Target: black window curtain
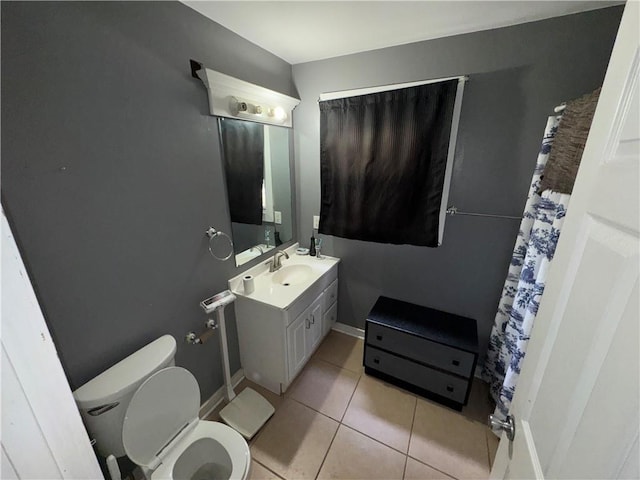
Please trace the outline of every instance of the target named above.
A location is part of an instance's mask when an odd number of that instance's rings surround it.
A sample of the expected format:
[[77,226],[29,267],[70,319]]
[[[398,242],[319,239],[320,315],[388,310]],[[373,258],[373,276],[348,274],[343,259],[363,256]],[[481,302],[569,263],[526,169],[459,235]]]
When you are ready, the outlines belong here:
[[439,216],[458,79],[442,82],[384,92],[320,102],[321,184],[321,205],[319,233],[373,242],[438,247]]
[[231,221],[239,223],[261,225],[263,213],[262,196],[262,190],[264,174],[264,130],[262,124],[244,121],[221,118],[220,124],[223,152],[223,157],[227,187]]

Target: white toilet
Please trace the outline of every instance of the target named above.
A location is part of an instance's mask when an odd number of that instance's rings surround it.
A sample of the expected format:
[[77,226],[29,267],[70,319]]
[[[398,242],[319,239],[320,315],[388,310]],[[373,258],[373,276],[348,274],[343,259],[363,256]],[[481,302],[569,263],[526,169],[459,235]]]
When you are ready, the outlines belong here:
[[185,369],[173,366],[176,346],[174,337],[165,335],[126,358],[75,391],[74,396],[90,433],[95,438],[98,451],[105,457],[126,455],[141,468],[148,479],[191,479],[195,480],[222,479],[247,479],[250,466],[250,451],[245,439],[233,429],[218,422],[199,420],[200,392],[196,379]]

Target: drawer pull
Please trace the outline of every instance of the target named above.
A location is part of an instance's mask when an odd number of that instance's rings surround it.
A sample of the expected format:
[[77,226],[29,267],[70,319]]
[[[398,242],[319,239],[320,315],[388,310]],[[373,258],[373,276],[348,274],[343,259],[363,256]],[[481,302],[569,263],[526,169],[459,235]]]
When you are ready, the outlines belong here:
[[452,364],[455,366],[459,366],[460,365],[460,361],[458,360],[452,360]]
[[447,385],[446,389],[448,392],[452,392],[454,391],[454,387],[450,385]]
[[383,335],[376,335],[376,340],[381,341],[383,337],[381,336]]
[[375,364],[379,364],[380,362],[379,358],[374,358],[373,361]]

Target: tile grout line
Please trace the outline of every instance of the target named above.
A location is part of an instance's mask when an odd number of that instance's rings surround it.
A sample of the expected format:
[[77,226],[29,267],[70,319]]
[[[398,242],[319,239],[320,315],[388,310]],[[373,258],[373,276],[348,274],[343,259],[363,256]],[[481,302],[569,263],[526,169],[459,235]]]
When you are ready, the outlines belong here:
[[409,443],[407,447],[407,456],[409,456],[410,449],[411,445],[411,439],[412,441],[414,427],[418,404],[418,399],[415,395],[414,397],[415,401],[414,410],[413,414],[409,438]]
[[[344,371],[359,375],[359,378],[362,374],[361,370],[360,372],[343,367],[325,359],[318,357],[314,354],[310,359],[309,362],[314,361],[323,363],[331,366],[340,370],[344,370]],[[295,382],[298,379],[306,367],[306,364],[296,377]],[[292,384],[293,386],[293,381]]]
[[[417,461],[422,464],[426,465],[443,474],[452,478],[456,478],[449,474],[440,470],[425,462],[417,459],[413,457],[409,454],[411,444],[411,440],[413,436],[413,433],[417,411],[418,403],[419,400],[417,396],[413,395],[416,401],[413,415],[408,447],[407,450],[407,455],[406,453],[407,458],[405,466],[405,475],[406,473],[406,465],[408,462],[409,457],[413,460]],[[404,480],[404,474],[403,477]]]
[[[407,447],[407,454],[361,431],[356,428],[346,424],[324,413],[319,411],[292,397],[286,397],[299,405],[307,408],[320,415],[339,424],[320,465],[318,472],[315,476],[316,480],[326,460],[329,451],[334,441],[338,431],[341,425],[360,434],[369,439],[398,453],[405,456],[405,466],[403,476],[406,472],[406,468],[409,458],[427,466],[455,480],[458,478],[432,465],[414,457],[409,454],[409,450],[413,433],[419,398],[413,394],[409,394],[415,399],[415,403],[409,440],[409,444]],[[358,379],[356,386],[342,417],[343,418],[346,413],[360,381],[365,374],[362,372]],[[289,480],[274,472],[265,466],[270,471],[280,478],[285,480]],[[256,438],[262,433],[263,429],[261,429]],[[486,435],[485,436],[485,442],[488,442]],[[257,462],[264,466],[263,464],[254,459]]]
[[[332,367],[336,368],[340,371],[348,372],[357,375],[357,380],[346,406],[339,419],[334,418],[290,396],[294,388],[290,388],[286,394],[282,394],[282,401],[289,399],[302,406],[338,424],[320,464],[317,472],[314,478],[318,479],[321,471],[325,464],[338,432],[341,426],[353,431],[376,443],[400,454],[405,457],[403,466],[402,479],[407,475],[408,462],[409,458],[418,463],[433,469],[438,472],[453,480],[457,478],[452,475],[437,468],[421,460],[409,455],[409,451],[416,426],[417,413],[418,403],[420,399],[414,394],[409,393],[414,399],[414,410],[412,418],[409,436],[409,440],[406,453],[391,446],[345,423],[346,414],[352,403],[357,389],[365,374],[363,369],[356,371],[337,364],[330,360],[327,360],[318,356],[316,351],[313,356],[315,360]],[[485,427],[487,426],[473,417],[469,417],[462,412],[456,411],[454,412],[472,423],[479,423]],[[491,463],[488,434],[485,431],[485,445],[490,468]],[[287,477],[282,477],[268,467],[255,460],[255,462],[279,478],[287,479]],[[255,441],[261,436],[263,429],[256,436]],[[296,384],[299,379],[300,375],[296,379]],[[430,400],[426,402],[432,404]],[[440,405],[434,404],[439,407]]]
[[380,440],[373,437],[366,433],[362,432],[356,428],[347,424],[340,423],[347,428],[356,432],[369,439],[402,455],[408,456],[408,453],[403,452],[400,450],[385,443]]
[[305,407],[320,415],[341,425],[362,435],[373,441],[382,445],[402,455],[408,455],[408,454],[375,438],[366,433],[359,430],[355,427],[339,421],[332,417],[311,407],[300,401],[293,398],[289,398],[300,405]]
[[408,455],[405,455],[405,459],[403,471],[402,478],[404,480],[406,475],[406,471],[408,460]]
[[[315,477],[317,479],[327,458],[338,432],[340,428],[343,424],[342,421],[349,407],[358,386],[362,377],[362,372],[358,373],[358,378],[356,384],[345,409],[341,417],[338,421],[338,426],[334,435],[326,451],[317,473]],[[340,367],[337,367],[342,370],[351,371],[351,370]],[[332,365],[334,365],[329,362],[325,362]],[[323,412],[317,412],[321,414]],[[328,418],[332,418],[326,415]]]
[[267,466],[263,464],[257,460],[252,458],[252,462],[253,461],[261,466],[277,477],[284,480],[283,477],[282,477]]
[[449,477],[454,480],[460,480],[456,477],[451,474],[439,469],[432,465],[427,463],[423,460],[418,459],[409,455],[407,455],[407,457],[434,470],[448,477]]
[[489,470],[491,471],[492,467],[492,461],[490,449],[489,440],[489,435],[493,435],[492,431],[489,429],[485,431],[485,439],[487,450],[487,454]]
[[323,358],[317,355],[317,351],[313,354],[311,358],[312,360],[315,356],[315,359],[327,363],[331,365],[339,368],[357,374],[361,374],[361,372],[359,371],[354,370],[350,369],[326,359]]
[[[343,425],[342,420],[346,414],[357,388],[364,373],[362,369],[355,371],[336,364],[332,362],[319,357],[316,351],[311,358],[338,369],[357,375],[357,380],[344,411],[339,420],[337,420],[294,398],[290,395],[293,390],[294,384],[298,382],[302,371],[297,376],[285,393],[281,394],[282,401],[279,406],[275,409],[274,416],[282,406],[282,403],[288,399],[324,417],[337,423],[337,427],[335,432],[324,455],[318,470],[314,478],[317,478],[325,462],[329,452],[337,436],[337,433],[341,425]],[[289,480],[285,477],[282,477],[277,473],[265,465],[264,465],[252,456],[252,460],[279,478],[283,478],[285,480]],[[255,436],[252,440],[251,445],[255,444],[265,429],[266,423]],[[371,440],[381,443],[374,439]]]
[[315,479],[317,480],[318,477],[326,460],[326,459],[336,437],[341,424],[341,423],[338,422],[338,426],[324,455],[322,461],[314,478]]
[[342,424],[345,416],[349,408],[354,396],[357,389],[362,378],[363,373],[360,373],[357,380],[355,387],[350,397],[346,407],[339,421],[340,424]]
[[[420,399],[415,395],[416,402],[412,424],[410,437],[408,450],[407,455],[407,463],[409,458],[427,466],[455,480],[458,478],[448,473],[443,471],[428,463],[423,460],[418,459],[410,455],[411,438],[413,437],[413,432],[415,424],[415,420],[417,412],[418,402]],[[485,436],[485,442],[486,440],[486,434]],[[431,403],[433,402],[428,402]]]

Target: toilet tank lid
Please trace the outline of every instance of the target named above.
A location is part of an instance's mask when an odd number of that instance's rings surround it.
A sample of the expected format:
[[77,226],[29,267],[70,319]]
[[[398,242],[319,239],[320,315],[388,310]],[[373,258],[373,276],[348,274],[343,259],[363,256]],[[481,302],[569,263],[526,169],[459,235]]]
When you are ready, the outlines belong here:
[[176,340],[170,335],[164,335],[140,349],[114,365],[73,392],[76,402],[81,409],[92,408],[106,402],[116,401],[138,387],[152,373],[168,365],[175,355],[176,349]]

